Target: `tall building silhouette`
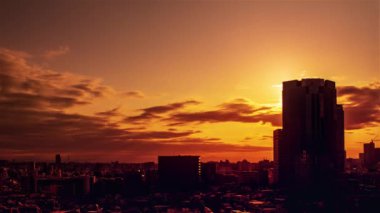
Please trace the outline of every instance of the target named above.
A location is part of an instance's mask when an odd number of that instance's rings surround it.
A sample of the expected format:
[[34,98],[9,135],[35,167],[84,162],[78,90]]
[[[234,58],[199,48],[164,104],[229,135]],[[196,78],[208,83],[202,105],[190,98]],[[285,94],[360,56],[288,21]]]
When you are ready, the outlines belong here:
[[[273,145],[274,151],[273,149],[274,157],[274,176],[273,180],[276,184],[279,180],[278,181],[279,176],[279,173],[281,173],[283,172],[278,170],[280,170],[279,164],[280,160],[282,163],[287,159],[284,159],[284,156],[280,156],[280,151],[279,153],[280,145],[284,144],[280,141],[283,139],[282,133],[282,129],[278,129],[273,132]],[[282,166],[281,169],[283,169],[285,168],[283,164]],[[283,155],[286,152],[282,152]],[[282,147],[281,147],[282,149],[284,148]],[[280,159],[281,157],[281,161]]]
[[61,159],[61,155],[60,154],[56,154],[55,159],[55,163],[56,165],[60,165],[62,161]]
[[363,144],[363,150],[362,157],[361,159],[364,167],[369,171],[375,171],[377,163],[380,162],[380,148],[376,148],[375,145],[375,144],[372,140],[371,142]]
[[342,106],[337,104],[335,82],[321,79],[302,79],[301,81],[295,80],[283,82],[282,101],[283,101],[282,114],[283,126],[282,130],[274,130],[274,150],[275,172],[276,178],[280,184],[305,183],[313,183],[325,180],[344,171],[345,152],[344,147],[344,114]]

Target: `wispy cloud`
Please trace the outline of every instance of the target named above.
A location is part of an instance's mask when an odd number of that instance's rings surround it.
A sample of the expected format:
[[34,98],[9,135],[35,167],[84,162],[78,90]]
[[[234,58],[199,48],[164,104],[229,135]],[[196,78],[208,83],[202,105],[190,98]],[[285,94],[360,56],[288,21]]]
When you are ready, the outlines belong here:
[[136,123],[147,122],[151,121],[153,119],[163,118],[163,114],[171,112],[174,112],[185,108],[186,106],[191,105],[196,105],[201,103],[198,101],[193,100],[189,100],[187,101],[172,103],[165,105],[154,106],[142,109],[140,109],[141,113],[138,115],[134,116],[130,116],[125,119],[126,122]]
[[144,98],[145,96],[146,95],[142,92],[137,90],[133,91],[129,91],[124,93],[124,94],[126,97],[135,98]]
[[253,123],[259,123],[259,122],[272,124],[273,126],[277,126],[281,125],[281,115],[277,113],[272,112],[270,107],[264,106],[255,106],[243,99],[236,99],[236,100],[219,105],[216,109],[204,111],[186,112],[173,113],[168,117],[164,119],[172,124],[169,125],[184,125],[190,123],[209,123],[230,122]]
[[52,59],[66,54],[70,52],[70,48],[67,46],[60,46],[56,49],[48,50],[43,53],[42,56],[43,58],[48,59]]
[[[15,158],[24,158],[34,156],[38,158],[50,157],[51,153],[61,152],[76,156],[76,160],[99,160],[101,154],[103,160],[112,160],[119,157],[115,155],[128,156],[128,160],[142,160],[165,153],[177,154],[182,153],[228,152],[269,151],[268,147],[243,146],[224,143],[218,138],[199,137],[200,130],[180,130],[172,128],[165,130],[150,130],[148,124],[142,128],[134,126],[127,128],[123,127],[125,121],[121,122],[113,121],[112,117],[122,116],[121,110],[117,107],[91,115],[80,114],[71,112],[72,108],[84,105],[89,105],[106,96],[120,93],[114,92],[113,88],[104,84],[98,79],[67,73],[63,73],[48,69],[28,61],[28,54],[23,52],[1,49],[0,56],[0,155]],[[191,100],[141,109],[141,115],[126,118],[127,121],[134,120],[144,121],[144,117],[159,117],[172,114],[191,105],[200,104],[198,101]],[[245,112],[254,112],[244,106],[235,105],[233,106]],[[224,107],[232,107],[231,104]]]
[[122,115],[119,111],[120,108],[118,107],[114,108],[106,111],[98,112],[95,114],[99,116],[110,117],[120,116]]
[[252,123],[256,123],[260,122],[265,123],[269,123],[275,126],[281,125],[281,115],[272,111],[272,108],[267,106],[256,106],[252,104],[247,100],[243,99],[236,99],[232,101],[223,103],[212,110],[200,111],[190,111],[186,110],[187,106],[202,103],[195,100],[180,102],[164,105],[148,107],[140,110],[143,112],[135,116],[130,116],[125,119],[126,122],[146,124],[153,120],[165,123],[170,126],[181,126],[193,123],[210,123],[231,122]]

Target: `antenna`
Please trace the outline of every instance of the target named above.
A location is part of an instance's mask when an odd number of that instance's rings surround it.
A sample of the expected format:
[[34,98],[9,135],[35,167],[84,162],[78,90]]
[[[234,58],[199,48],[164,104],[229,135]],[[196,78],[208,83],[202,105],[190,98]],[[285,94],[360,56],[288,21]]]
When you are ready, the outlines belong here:
[[379,128],[375,136],[372,138],[372,142],[376,141],[380,141],[380,139],[376,139],[378,140],[375,139],[379,136],[379,132],[380,128]]

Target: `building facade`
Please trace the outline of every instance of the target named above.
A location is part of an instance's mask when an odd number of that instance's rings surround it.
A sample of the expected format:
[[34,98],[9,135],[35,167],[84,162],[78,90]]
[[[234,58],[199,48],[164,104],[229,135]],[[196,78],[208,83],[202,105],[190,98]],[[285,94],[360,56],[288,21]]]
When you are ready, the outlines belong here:
[[343,172],[344,168],[345,155],[344,144],[344,116],[343,107],[337,104],[335,82],[321,79],[303,79],[300,81],[296,80],[283,82],[282,101],[283,101],[282,112],[282,118],[283,126],[282,130],[275,130],[274,135],[274,157],[276,168],[276,173],[278,182],[283,184],[317,182]]

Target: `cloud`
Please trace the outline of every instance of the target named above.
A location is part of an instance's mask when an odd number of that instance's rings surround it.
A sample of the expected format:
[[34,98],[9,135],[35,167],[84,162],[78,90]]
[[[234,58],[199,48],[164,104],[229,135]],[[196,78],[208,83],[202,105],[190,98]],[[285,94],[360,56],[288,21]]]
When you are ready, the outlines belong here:
[[5,106],[37,108],[62,109],[78,105],[89,104],[95,99],[106,95],[113,92],[111,88],[102,84],[101,81],[77,75],[66,73],[62,73],[43,68],[37,65],[28,63],[24,55],[14,51],[4,49],[0,49],[0,105]]
[[153,131],[142,129],[121,129],[117,123],[110,123],[107,119],[97,116],[88,116],[77,114],[70,114],[57,111],[21,110],[7,109],[2,111],[0,126],[0,152],[7,156],[21,158],[35,158],[39,159],[44,156],[48,157],[55,153],[65,153],[71,156],[75,156],[75,160],[88,160],[92,161],[103,160],[109,161],[118,159],[130,161],[136,161],[155,160],[157,155],[170,154],[202,154],[222,152],[258,152],[271,149],[267,147],[243,146],[231,144],[225,144],[217,138],[205,138],[195,137],[198,131],[189,130],[187,131],[180,131],[172,129],[165,131]]
[[185,131],[181,132],[171,131],[145,131],[143,132],[128,132],[128,133],[125,138],[126,139],[128,140],[133,139],[162,139],[173,138],[186,137],[199,132],[197,131]]
[[219,106],[214,110],[191,112],[184,112],[174,113],[170,115],[171,116],[164,119],[172,123],[169,125],[183,125],[189,123],[207,123],[230,122],[253,123],[263,122],[261,123],[269,123],[274,126],[278,126],[281,125],[281,115],[270,111],[272,109],[269,107],[256,107],[249,103],[245,100],[241,99],[237,99],[231,102],[224,103]]
[[272,141],[273,140],[273,136],[271,135],[262,135],[260,139],[261,140],[268,140]]
[[339,98],[345,102],[344,106],[345,116],[345,128],[349,130],[377,126],[380,124],[380,82],[374,82],[367,86],[362,87],[352,86],[346,86],[338,87],[338,94]]
[[281,115],[277,113],[273,113],[270,107],[264,106],[255,106],[244,99],[234,99],[236,100],[220,104],[215,110],[188,112],[185,111],[188,105],[200,104],[199,101],[192,100],[157,106],[141,109],[142,113],[135,116],[130,116],[125,119],[126,122],[141,124],[146,124],[155,119],[161,122],[167,123],[170,126],[185,125],[191,123],[207,123],[230,122],[255,123],[261,122],[264,123],[270,123],[274,126],[278,126],[281,125]]
[[127,97],[134,98],[144,98],[145,96],[143,92],[139,91],[128,91],[130,92],[126,92],[123,94]]
[[188,100],[188,101],[172,103],[167,105],[156,106],[143,109],[141,110],[145,113],[157,114],[161,114],[177,110],[181,109],[188,105],[198,104],[201,102],[193,100]]
[[[63,153],[73,156],[74,160],[108,161],[117,159],[131,161],[137,160],[141,161],[147,159],[154,160],[158,154],[196,154],[228,152],[245,152],[268,151],[269,147],[243,146],[223,143],[219,138],[204,138],[196,135],[201,132],[194,130],[180,130],[172,128],[160,131],[151,130],[134,126],[128,128],[124,128],[125,123],[116,122],[109,118],[115,116],[120,116],[121,112],[118,107],[90,115],[72,113],[73,108],[84,105],[89,105],[106,96],[117,94],[111,87],[103,84],[101,80],[78,75],[51,70],[29,62],[30,55],[23,52],[4,49],[0,49],[0,154],[4,157],[22,159],[36,159],[45,160],[55,153]],[[163,117],[184,109],[190,105],[199,104],[198,101],[191,100],[141,109],[141,114],[126,120],[139,120],[152,117]],[[246,113],[255,111],[241,106],[233,105]],[[234,106],[228,104],[220,107],[226,109]]]
[[189,105],[193,105],[200,104],[200,102],[199,101],[191,100],[187,100],[189,101],[178,102],[165,105],[155,106],[142,109],[139,110],[142,111],[139,115],[134,116],[130,116],[125,119],[126,122],[138,123],[150,121],[150,120],[155,119],[162,118],[162,116],[160,115],[167,113],[179,110],[184,108]]
[[67,46],[59,46],[58,48],[53,50],[49,50],[45,51],[42,55],[43,58],[48,59],[52,59],[66,54],[70,52],[70,48]]
[[122,115],[119,111],[119,107],[115,107],[117,108],[114,108],[110,110],[99,112],[95,114],[99,116],[110,117],[120,116]]
[[[281,115],[270,107],[254,104],[244,99],[235,99],[205,110],[193,109],[189,106],[201,104],[198,100],[189,100],[154,106],[139,109],[138,114],[133,116],[124,117],[119,107],[113,108],[90,115],[71,113],[75,107],[92,104],[102,98],[120,93],[98,79],[49,69],[30,62],[31,55],[24,52],[5,49],[0,49],[0,155],[5,156],[14,156],[22,158],[33,156],[41,157],[50,155],[57,152],[69,153],[75,156],[77,160],[115,160],[116,156],[122,160],[132,160],[155,159],[158,154],[189,154],[263,152],[271,151],[271,147],[264,147],[227,143],[218,138],[200,137],[200,132],[193,129],[186,129],[186,125],[193,124],[231,122],[248,123],[269,123],[273,126],[281,126]],[[357,129],[380,125],[380,82],[376,82],[364,87],[350,86],[338,87],[339,98],[344,100],[345,119],[347,129]],[[151,122],[159,122],[159,125],[178,126],[164,130],[149,130]],[[140,98],[144,95],[138,91],[131,91],[125,94],[130,97]],[[270,139],[270,136],[263,136],[262,139]],[[123,121],[115,121],[115,117]]]

